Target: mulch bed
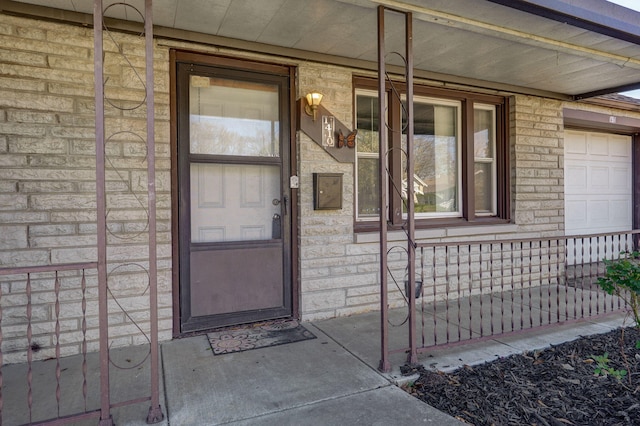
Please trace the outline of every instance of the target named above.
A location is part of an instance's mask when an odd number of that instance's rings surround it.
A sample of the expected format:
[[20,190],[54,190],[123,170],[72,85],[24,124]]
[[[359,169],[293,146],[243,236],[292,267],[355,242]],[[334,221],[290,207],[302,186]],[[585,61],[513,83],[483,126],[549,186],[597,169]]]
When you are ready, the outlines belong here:
[[[466,366],[452,373],[435,372],[419,367],[420,377],[412,385],[406,386],[406,390],[423,401],[465,422],[477,425],[548,425],[555,426],[578,425],[640,425],[640,350],[636,348],[636,343],[640,338],[640,332],[634,328],[624,328],[604,334],[586,337],[543,350],[528,352],[472,367]],[[619,379],[610,374],[595,375],[597,363],[594,357],[602,356],[608,353],[606,365],[614,371],[627,370],[629,374]]]

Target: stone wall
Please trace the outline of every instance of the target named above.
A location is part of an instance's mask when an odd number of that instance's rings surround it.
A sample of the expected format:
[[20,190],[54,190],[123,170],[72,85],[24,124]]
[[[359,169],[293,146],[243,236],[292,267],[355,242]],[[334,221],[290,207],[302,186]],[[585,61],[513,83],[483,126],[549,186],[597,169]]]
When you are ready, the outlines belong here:
[[[0,267],[28,266],[96,261],[95,107],[94,98],[93,31],[86,28],[0,15]],[[110,103],[106,104],[107,169],[106,176],[107,198],[110,344],[115,347],[147,342],[138,328],[149,331],[148,248],[146,134],[146,108],[131,109],[144,99],[144,89],[136,73],[144,78],[144,38],[114,33],[115,41],[105,36],[105,91]],[[37,349],[36,358],[52,356],[53,333],[56,320],[61,328],[60,344],[62,354],[79,353],[82,339],[82,297],[86,300],[88,350],[97,350],[97,273],[95,269],[86,271],[86,288],[82,291],[80,272],[60,272],[59,277],[59,295],[55,295],[55,276],[51,274],[32,274],[28,287],[25,276],[0,277],[2,294],[2,318],[4,363],[23,359],[26,346],[27,292],[31,291],[32,333],[31,346]],[[169,109],[168,49],[155,49],[156,88],[156,147],[157,165],[159,323],[162,339],[170,339],[172,320],[171,295]],[[60,315],[56,315],[56,299],[59,303]],[[127,55],[132,69],[119,51]]]
[[[379,309],[380,276],[379,269],[379,249],[377,233],[353,235],[353,168],[336,163],[314,143],[301,133],[300,140],[300,160],[301,182],[307,184],[301,187],[301,250],[302,312],[305,319],[328,318]],[[417,231],[418,241],[422,243],[469,240],[492,240],[562,235],[564,227],[563,135],[562,102],[529,96],[512,96],[510,130],[512,181],[512,225],[447,228]],[[318,171],[345,173],[345,193],[342,212],[313,211],[311,180],[312,173]],[[404,232],[391,232],[389,246],[392,250],[389,259],[390,271],[388,275],[389,301],[391,307],[402,306],[405,302],[399,290],[403,285],[406,262]],[[323,68],[317,69],[306,65],[299,69],[302,94],[305,88],[324,87]],[[339,98],[339,103],[330,94],[323,103],[330,111],[346,109],[348,115],[344,118],[335,113],[344,123],[352,123],[350,99]],[[342,91],[351,93],[351,70],[327,69],[326,73],[334,77],[342,74]]]
[[[42,265],[96,260],[96,230],[93,71],[93,31],[81,27],[0,15],[0,267]],[[105,91],[111,103],[106,105],[107,150],[107,175],[109,284],[114,296],[109,299],[110,339],[115,347],[146,342],[136,325],[148,330],[147,253],[145,109],[129,109],[140,102],[143,94],[138,75],[144,75],[144,40],[136,36],[112,33],[120,46],[105,37]],[[377,233],[354,233],[354,164],[337,162],[303,132],[297,132],[299,188],[299,271],[302,319],[315,320],[379,309],[379,250]],[[564,230],[563,129],[562,108],[566,106],[640,117],[640,114],[501,92],[510,97],[510,150],[512,223],[507,225],[419,230],[417,236],[420,242],[521,238],[562,235]],[[348,127],[353,127],[352,75],[367,73],[349,68],[171,40],[156,40],[155,53],[156,132],[160,326],[161,340],[172,337],[171,248],[169,50],[175,48],[297,65],[296,99],[315,89],[324,93],[323,105]],[[79,272],[60,273],[61,329],[64,354],[80,351],[82,296],[87,298],[89,350],[97,348],[97,303],[96,270],[87,270],[84,293]],[[4,353],[26,348],[25,329],[27,287],[25,277],[0,278]],[[54,277],[50,274],[31,277],[34,341],[44,348],[41,357],[50,354],[55,316]],[[312,173],[343,173],[343,209],[320,212],[313,209]],[[392,232],[389,246],[397,246],[390,258],[391,307],[405,304],[393,281],[403,284],[406,241],[402,232]],[[137,73],[122,59],[122,50]]]
[[[379,306],[378,299],[379,261],[377,244],[354,244],[353,228],[354,218],[354,164],[337,162],[305,134],[299,131],[300,217],[300,270],[302,297],[301,310],[304,319],[318,319],[350,314],[373,309]],[[318,88],[324,94],[323,105],[343,123],[349,127],[353,127],[352,70],[325,65],[304,63],[299,66],[298,95],[302,96],[309,91]],[[313,173],[343,173],[343,209],[325,211],[313,209],[313,192],[312,181]]]
[[563,162],[564,152],[562,106],[561,102],[542,98],[523,96],[514,96],[511,108],[511,136],[514,149],[511,164],[514,174],[512,201],[514,208],[513,217],[520,233],[534,233],[534,235],[547,236],[561,235],[564,230],[564,167]]

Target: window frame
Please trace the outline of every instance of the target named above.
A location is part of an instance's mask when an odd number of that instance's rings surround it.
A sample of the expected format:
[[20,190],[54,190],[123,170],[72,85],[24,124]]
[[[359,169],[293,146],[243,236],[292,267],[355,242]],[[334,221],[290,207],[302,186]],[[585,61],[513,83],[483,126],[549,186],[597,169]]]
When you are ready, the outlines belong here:
[[[460,90],[453,90],[421,85],[414,85],[414,99],[429,99],[461,102],[460,162],[458,171],[460,180],[461,214],[456,217],[426,217],[414,216],[416,229],[424,229],[441,227],[504,224],[511,222],[510,199],[510,154],[508,121],[509,101],[507,97]],[[475,211],[475,186],[473,178],[475,171],[474,126],[474,109],[478,106],[494,106],[495,122],[493,176],[495,213],[491,214],[479,213]],[[389,151],[387,163],[394,182],[402,182],[402,162],[401,143],[401,136],[392,129],[400,129],[402,121],[401,100],[391,94],[391,86],[387,82],[386,95]],[[406,214],[403,214],[403,201],[400,193],[394,189],[392,179],[387,179],[389,202],[387,217],[389,229],[401,229],[406,220]],[[353,105],[354,129],[357,124],[357,95],[364,92],[377,92],[377,80],[372,78],[353,76]],[[379,216],[375,218],[358,218],[358,195],[356,186],[354,190],[354,232],[375,231],[379,229]],[[398,82],[393,82],[394,90],[406,96],[406,84]],[[355,180],[357,185],[357,161],[354,166]]]

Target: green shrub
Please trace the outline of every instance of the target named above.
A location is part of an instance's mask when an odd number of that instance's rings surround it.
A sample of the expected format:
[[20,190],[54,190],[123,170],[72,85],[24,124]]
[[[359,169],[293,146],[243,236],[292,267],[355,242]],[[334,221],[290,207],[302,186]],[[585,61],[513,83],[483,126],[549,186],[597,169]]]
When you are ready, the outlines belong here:
[[596,362],[594,373],[595,376],[606,376],[610,375],[618,380],[620,380],[627,375],[627,370],[618,370],[610,366],[609,365],[609,361],[608,354],[606,351],[603,355],[598,356],[594,355],[591,355],[592,359]]
[[621,257],[616,260],[605,260],[606,272],[603,277],[598,278],[598,283],[608,294],[617,296],[623,299],[632,311],[636,325],[640,329],[639,296],[640,298],[640,252],[634,251],[630,253],[626,252],[621,253]]

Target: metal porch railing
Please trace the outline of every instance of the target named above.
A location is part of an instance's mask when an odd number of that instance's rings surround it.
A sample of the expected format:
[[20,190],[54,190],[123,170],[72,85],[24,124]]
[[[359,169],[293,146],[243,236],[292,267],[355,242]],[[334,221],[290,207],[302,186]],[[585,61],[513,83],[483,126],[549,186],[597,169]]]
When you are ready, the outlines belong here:
[[[103,7],[102,0],[94,0],[93,32],[94,38],[96,195],[97,262],[0,269],[0,351],[0,425],[29,424],[67,424],[95,417],[100,426],[113,426],[111,410],[118,407],[149,401],[147,423],[157,423],[164,418],[159,399],[159,375],[156,220],[154,81],[152,0],[144,0],[144,12],[122,1]],[[148,268],[135,264],[146,272],[149,286],[143,292],[148,296],[149,316],[148,331],[143,331],[119,304],[108,283],[108,276],[125,264],[107,261],[107,211],[106,162],[122,177],[107,157],[106,144],[124,133],[146,143],[146,204],[125,184],[147,214],[148,252]],[[116,396],[119,401],[111,402],[111,394],[114,389],[115,363],[109,340],[109,298],[148,340],[148,353],[143,355],[145,367],[149,373],[149,395],[141,396],[144,391],[135,388]],[[139,17],[144,26],[145,66],[141,76],[106,26],[102,15],[111,7],[123,7]],[[105,95],[104,54],[104,33],[108,35],[108,42],[115,43],[123,64],[131,68],[140,83],[141,102],[122,106],[119,100]],[[139,135],[129,129],[105,129],[105,102],[115,109],[131,111],[146,109],[146,135]],[[121,238],[116,234],[110,234],[114,239]]]
[[[88,388],[89,376],[87,367],[88,345],[87,309],[88,305],[86,273],[92,270],[94,277],[98,262],[0,269],[0,276],[4,282],[24,289],[24,292],[10,292],[5,295],[0,287],[0,395],[0,424],[29,424],[54,419],[60,420],[71,416],[76,420],[100,416],[100,411],[89,402]],[[69,373],[62,365],[63,354],[72,334],[75,345],[80,345],[80,358],[76,368],[80,370],[79,380],[73,392],[77,394],[71,398],[75,406],[71,407],[69,401],[62,398],[63,385]],[[60,309],[64,304],[64,311],[81,313],[79,331],[76,317],[70,322],[68,315]],[[108,370],[108,359],[101,359],[100,368]],[[68,296],[69,288],[74,289],[74,296]],[[99,321],[101,327],[107,327],[106,321]],[[63,280],[69,283],[62,288]],[[64,389],[66,395],[69,389]]]
[[[151,375],[147,362],[153,350],[151,344],[136,353],[126,352],[127,359],[135,358],[134,365],[127,365],[114,355],[116,350],[96,351],[95,340],[99,334],[108,332],[107,312],[101,312],[94,296],[98,288],[97,275],[98,262],[29,267],[1,268],[0,273],[0,377],[0,425],[48,424],[66,424],[89,419],[110,418],[110,409],[152,400],[152,390],[147,390],[148,395],[142,397],[140,389],[122,390],[123,386],[118,386],[117,402],[111,401],[111,388],[103,392],[102,377],[114,377],[130,375],[133,368],[138,378]],[[101,409],[103,405],[109,408],[106,413]],[[10,285],[11,291],[2,291]]]
[[[418,244],[416,253],[417,265],[413,295],[416,304],[409,304],[409,281],[390,276],[397,285],[389,285],[389,297],[403,298],[406,302],[409,317],[414,316],[416,345],[411,347],[409,338],[405,347],[389,348],[389,353],[404,352],[418,354],[436,346],[449,346],[518,333],[536,328],[547,327],[604,315],[625,309],[624,301],[618,297],[609,295],[598,286],[597,279],[605,273],[605,260],[614,260],[637,248],[638,231],[592,235],[523,239],[458,242],[445,242]],[[402,333],[409,335],[407,328],[410,321],[406,321]],[[397,327],[389,327],[389,333],[397,332]]]
[[[407,363],[417,363],[419,353],[435,346],[460,344],[606,314],[624,309],[623,300],[608,295],[597,286],[597,279],[604,271],[604,260],[618,258],[621,252],[637,249],[638,231],[579,236],[456,242],[416,243],[414,210],[413,179],[408,178],[403,212],[407,215],[402,227],[407,237],[405,242],[388,243],[389,191],[399,192],[401,186],[388,172],[389,153],[388,132],[406,133],[406,149],[399,153],[406,163],[406,176],[414,176],[413,139],[413,102],[408,102],[402,118],[407,127],[393,128],[393,123],[382,122],[386,114],[386,102],[379,102],[378,114],[382,125],[378,126],[379,154],[380,268],[381,350],[380,369],[385,372],[391,369],[389,354],[408,352]],[[394,85],[400,79],[406,86],[406,99],[413,99],[413,47],[412,16],[410,12],[396,10],[380,5],[378,9],[378,99],[386,99],[386,84],[392,88],[390,96],[400,96]],[[404,25],[393,26],[396,33],[404,32],[403,51],[387,52],[387,32],[385,21],[387,13],[404,17]],[[387,61],[390,56],[401,59],[405,74],[392,79],[387,75]],[[406,315],[391,310],[389,306],[406,305]],[[391,342],[405,341],[400,347],[391,348]],[[399,259],[396,252],[404,253]],[[401,40],[398,33],[394,41]]]

